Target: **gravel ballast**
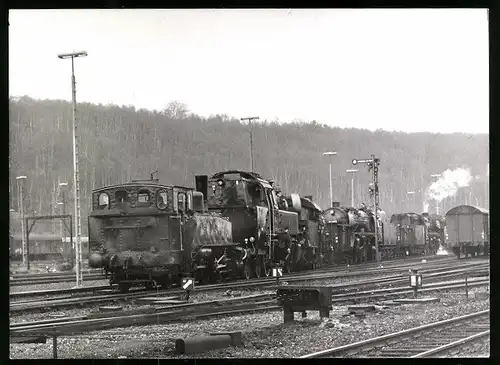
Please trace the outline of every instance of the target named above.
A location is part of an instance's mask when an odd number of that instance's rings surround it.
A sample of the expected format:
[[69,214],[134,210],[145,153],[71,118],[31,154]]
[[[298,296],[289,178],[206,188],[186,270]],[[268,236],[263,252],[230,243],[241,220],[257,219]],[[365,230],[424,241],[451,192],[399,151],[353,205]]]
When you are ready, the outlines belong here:
[[[58,339],[58,357],[63,358],[117,358],[125,356],[129,358],[250,358],[283,357],[294,358],[310,353],[401,330],[482,310],[489,309],[489,299],[472,298],[466,301],[463,294],[437,293],[433,296],[441,297],[441,302],[423,305],[388,306],[373,314],[367,314],[363,320],[352,316],[344,316],[347,312],[347,306],[334,307],[329,320],[321,321],[317,312],[308,312],[308,318],[302,319],[299,313],[295,315],[295,323],[283,326],[283,315],[281,311],[206,319],[193,322],[137,327],[120,328],[103,331],[95,331],[80,335]],[[173,352],[175,339],[206,334],[213,332],[243,330],[243,346],[229,348],[193,355],[177,355]],[[52,358],[52,340],[45,344],[10,344],[11,358]],[[481,356],[485,354],[472,354],[469,356]],[[485,291],[478,288],[475,292]]]

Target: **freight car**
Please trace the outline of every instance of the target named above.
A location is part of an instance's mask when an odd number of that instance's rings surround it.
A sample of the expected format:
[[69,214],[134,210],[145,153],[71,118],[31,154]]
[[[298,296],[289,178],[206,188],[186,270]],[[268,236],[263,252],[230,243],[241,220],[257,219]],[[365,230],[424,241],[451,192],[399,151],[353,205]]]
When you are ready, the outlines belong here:
[[236,170],[231,170],[217,173],[210,177],[204,175],[195,177],[197,190],[207,197],[208,211],[217,212],[228,218],[232,224],[232,234],[234,242],[244,249],[249,258],[245,261],[244,274],[247,279],[252,277],[269,276],[273,266],[279,264],[283,266],[286,272],[296,271],[306,267],[314,267],[321,264],[321,255],[319,243],[319,215],[320,209],[308,199],[300,198],[296,193],[284,198],[272,181],[265,180],[259,174]]
[[92,191],[92,211],[88,220],[90,253],[89,262],[90,267],[101,268],[111,275],[110,283],[117,283],[121,291],[126,292],[133,285],[144,285],[149,289],[156,283],[168,288],[174,283],[180,284],[182,276],[191,276],[198,280],[218,280],[229,268],[242,269],[246,253],[232,243],[230,222],[216,214],[205,212],[203,195],[190,188],[164,185],[151,178],[151,180],[136,180],[128,183],[103,187]]
[[449,210],[445,215],[446,225],[446,234],[445,236],[447,245],[460,260],[461,254],[465,254],[465,258],[469,255],[477,255],[481,252],[485,255],[489,254],[489,211],[482,208],[466,205],[460,205]]
[[[351,207],[341,207],[339,202],[334,202],[332,208],[324,210],[321,214],[325,227],[322,234],[322,239],[325,243],[325,246],[330,247],[329,263],[344,263],[348,264],[375,260],[375,221],[373,212],[365,207],[358,209]],[[379,247],[382,247],[382,242],[384,241],[382,220],[379,218],[380,235],[379,240]]]
[[[30,233],[29,240],[29,246],[28,250],[29,254],[29,260],[32,261],[59,260],[70,260],[71,250],[71,245],[69,242],[65,242],[60,235],[45,233]],[[9,255],[11,261],[22,261],[22,239],[21,234],[10,234],[9,241]],[[82,241],[84,241],[84,237],[82,237]]]

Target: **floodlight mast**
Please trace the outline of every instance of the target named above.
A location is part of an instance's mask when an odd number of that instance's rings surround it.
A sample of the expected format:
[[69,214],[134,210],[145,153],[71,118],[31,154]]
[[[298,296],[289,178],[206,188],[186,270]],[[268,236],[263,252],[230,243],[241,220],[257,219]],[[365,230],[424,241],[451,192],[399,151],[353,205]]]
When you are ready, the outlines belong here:
[[329,156],[329,185],[330,203],[332,207],[333,205],[333,198],[332,179],[332,168],[331,157],[337,155],[337,152],[333,151],[329,151],[331,152],[325,152],[324,151],[323,156]]
[[72,93],[73,115],[73,156],[74,178],[74,184],[73,188],[74,192],[75,229],[76,237],[75,251],[76,259],[76,287],[80,286],[82,283],[82,276],[81,265],[82,261],[81,238],[80,198],[79,179],[78,149],[77,134],[76,111],[76,85],[74,69],[74,59],[78,57],[84,57],[88,55],[86,51],[79,51],[77,52],[58,54],[58,58],[63,59],[71,59],[72,77]]
[[243,121],[247,120],[248,122],[249,131],[250,143],[250,149],[251,167],[251,172],[254,172],[254,168],[253,151],[253,146],[252,127],[252,121],[254,120],[258,120],[260,119],[259,116],[254,116],[256,117],[250,117],[240,118],[241,121]]

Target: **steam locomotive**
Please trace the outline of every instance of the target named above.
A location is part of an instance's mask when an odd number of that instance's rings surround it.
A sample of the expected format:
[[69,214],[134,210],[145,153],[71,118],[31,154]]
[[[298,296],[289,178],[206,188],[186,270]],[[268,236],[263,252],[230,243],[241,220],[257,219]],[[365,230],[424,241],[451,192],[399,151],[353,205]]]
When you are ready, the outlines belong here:
[[266,180],[256,173],[233,170],[216,173],[212,177],[205,176],[195,176],[196,190],[207,197],[207,207],[210,212],[216,212],[229,219],[232,225],[232,234],[235,244],[244,249],[247,255],[244,266],[244,277],[248,279],[254,277],[269,276],[273,266],[280,263],[287,272],[316,267],[322,264],[322,252],[324,247],[320,245],[319,235],[320,227],[320,214],[321,210],[310,198],[300,197],[296,194],[284,196],[274,182]]
[[[157,180],[135,181],[130,183],[108,186],[94,190],[92,194],[92,211],[88,219],[89,241],[89,266],[103,269],[107,275],[111,274],[110,283],[117,283],[122,292],[126,292],[134,284],[142,284],[151,287],[156,283],[169,288],[174,282],[179,284],[183,275],[200,276],[204,268],[193,265],[193,256],[202,255],[203,249],[223,250],[232,246],[231,223],[217,214],[205,212],[203,195],[190,188],[162,185]],[[212,261],[206,265],[215,265]]]
[[[334,202],[332,208],[324,210],[321,214],[324,226],[322,235],[322,239],[326,244],[332,248],[329,261],[336,264],[344,263],[348,264],[375,260],[375,218],[373,212],[369,209],[365,207],[358,209],[351,207],[341,207],[339,202]],[[383,225],[382,220],[383,212],[379,212],[379,218],[378,220],[380,236],[378,237],[379,247],[383,244],[384,240],[383,233]]]
[[389,225],[386,225],[386,231],[385,235],[386,239],[385,245],[386,251],[394,256],[414,255],[423,254],[435,254],[444,240],[444,222],[442,217],[435,215],[430,216],[428,213],[416,214],[418,213],[399,213],[391,216]]

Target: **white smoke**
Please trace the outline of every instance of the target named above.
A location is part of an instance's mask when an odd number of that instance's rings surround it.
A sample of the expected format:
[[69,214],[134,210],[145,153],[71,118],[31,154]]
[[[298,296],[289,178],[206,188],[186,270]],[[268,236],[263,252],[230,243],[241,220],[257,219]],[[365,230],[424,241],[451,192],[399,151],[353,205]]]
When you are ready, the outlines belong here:
[[423,204],[423,211],[424,213],[428,213],[429,205],[428,201],[424,201]]
[[459,189],[468,186],[473,179],[470,173],[470,169],[458,168],[454,170],[449,169],[443,172],[438,180],[432,183],[427,189],[425,195],[426,199],[425,205],[430,199],[439,202],[446,198],[455,196]]

